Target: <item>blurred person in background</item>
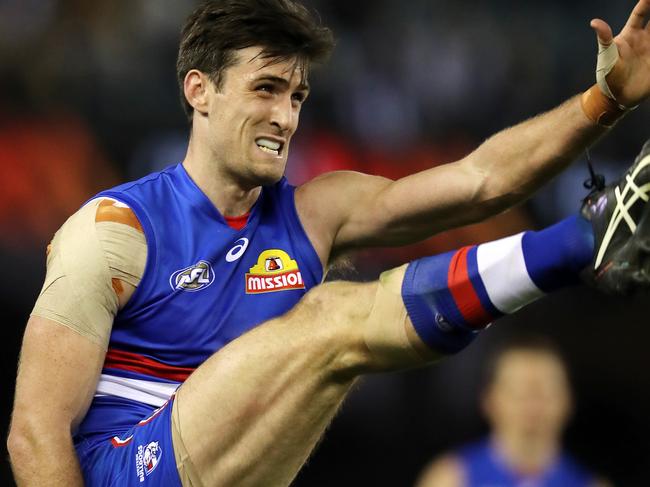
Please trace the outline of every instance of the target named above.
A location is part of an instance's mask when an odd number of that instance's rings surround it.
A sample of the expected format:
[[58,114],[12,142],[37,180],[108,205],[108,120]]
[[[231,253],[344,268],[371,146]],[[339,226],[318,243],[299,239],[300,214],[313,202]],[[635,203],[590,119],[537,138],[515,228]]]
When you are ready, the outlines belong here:
[[487,364],[480,406],[490,428],[489,437],[442,456],[428,466],[417,483],[417,487],[603,487],[610,484],[599,479],[572,459],[562,448],[562,435],[572,410],[572,397],[567,369],[558,349],[550,340],[540,336],[524,335],[511,338],[498,347]]
[[[283,178],[290,142],[309,91],[308,76],[312,62],[322,59],[332,47],[331,34],[299,3],[286,0],[226,0],[206,2],[189,18],[183,32],[176,71],[192,133],[184,163],[98,194],[67,221],[53,239],[48,258],[48,275],[25,331],[9,445],[15,475],[24,485],[139,484],[146,479],[159,485],[287,485],[292,481],[360,374],[427,364],[462,349],[490,322],[560,288],[579,282],[579,273],[591,263],[595,278],[617,290],[623,258],[638,257],[634,239],[650,232],[650,143],[646,146],[626,177],[608,188],[597,188],[585,204],[583,217],[575,215],[550,228],[423,259],[387,272],[375,283],[319,283],[332,260],[346,251],[366,247],[412,243],[442,230],[486,218],[520,202],[609,130],[620,118],[650,95],[650,31],[645,29],[650,0],[640,0],[616,41],[604,20],[592,22],[605,53],[599,57],[599,84],[555,109],[495,135],[462,160],[396,180],[345,171],[329,173],[295,188]],[[626,225],[615,224],[604,239],[603,235],[621,194],[626,197]]]

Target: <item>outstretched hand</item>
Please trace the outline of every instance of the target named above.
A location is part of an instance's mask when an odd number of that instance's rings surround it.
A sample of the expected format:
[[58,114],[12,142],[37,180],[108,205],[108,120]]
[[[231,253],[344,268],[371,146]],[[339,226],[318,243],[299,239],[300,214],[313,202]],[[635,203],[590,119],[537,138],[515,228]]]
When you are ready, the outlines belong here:
[[625,26],[618,35],[614,37],[610,26],[604,21],[600,19],[591,20],[591,27],[596,31],[600,45],[608,46],[615,42],[619,52],[619,60],[606,78],[607,83],[618,104],[628,107],[634,107],[650,96],[650,25],[647,20],[650,15],[650,0],[639,0],[632,12]]

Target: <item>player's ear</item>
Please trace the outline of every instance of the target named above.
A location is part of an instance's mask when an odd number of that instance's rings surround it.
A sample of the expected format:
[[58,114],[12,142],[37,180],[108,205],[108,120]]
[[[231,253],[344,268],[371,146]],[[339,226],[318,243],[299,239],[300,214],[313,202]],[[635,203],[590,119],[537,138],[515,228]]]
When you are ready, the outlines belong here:
[[205,74],[195,69],[192,69],[186,75],[184,81],[184,95],[188,103],[193,107],[195,111],[203,115],[206,115],[208,111],[209,101],[208,95],[211,82]]

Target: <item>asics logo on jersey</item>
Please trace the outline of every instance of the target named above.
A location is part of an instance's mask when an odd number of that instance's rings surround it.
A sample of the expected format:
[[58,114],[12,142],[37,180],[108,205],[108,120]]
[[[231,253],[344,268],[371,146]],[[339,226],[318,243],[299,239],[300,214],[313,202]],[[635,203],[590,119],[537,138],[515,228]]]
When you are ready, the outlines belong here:
[[246,251],[250,241],[246,238],[242,238],[234,242],[237,244],[226,254],[226,261],[230,263],[237,261]]
[[191,292],[199,291],[208,287],[214,280],[214,273],[211,264],[205,261],[199,261],[197,264],[177,271],[171,275],[169,282],[173,290],[179,290]]
[[615,187],[616,206],[612,214],[595,261],[594,268],[598,268],[602,263],[607,249],[613,237],[621,222],[625,221],[633,235],[636,230],[637,226],[629,212],[632,207],[637,201],[642,200],[647,203],[650,199],[650,182],[639,187],[635,182],[635,179],[642,170],[650,165],[650,155],[648,155],[636,165],[632,173],[626,175],[626,184],[621,191],[619,187]]

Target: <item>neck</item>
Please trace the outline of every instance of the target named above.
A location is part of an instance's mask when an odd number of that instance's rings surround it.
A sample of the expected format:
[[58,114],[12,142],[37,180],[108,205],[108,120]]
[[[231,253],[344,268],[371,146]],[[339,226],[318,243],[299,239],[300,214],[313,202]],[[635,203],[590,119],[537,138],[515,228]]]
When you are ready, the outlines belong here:
[[238,181],[230,175],[221,170],[218,164],[205,149],[201,151],[201,147],[206,148],[207,144],[197,144],[194,137],[191,137],[187,154],[183,162],[183,166],[191,178],[210,200],[223,216],[233,217],[246,214],[257,200],[261,191],[261,186],[250,187]]
[[531,437],[533,436],[507,435],[494,435],[493,440],[499,453],[504,459],[509,466],[518,472],[526,474],[535,474],[544,470],[554,461],[558,454],[560,447],[554,437],[546,436]]

